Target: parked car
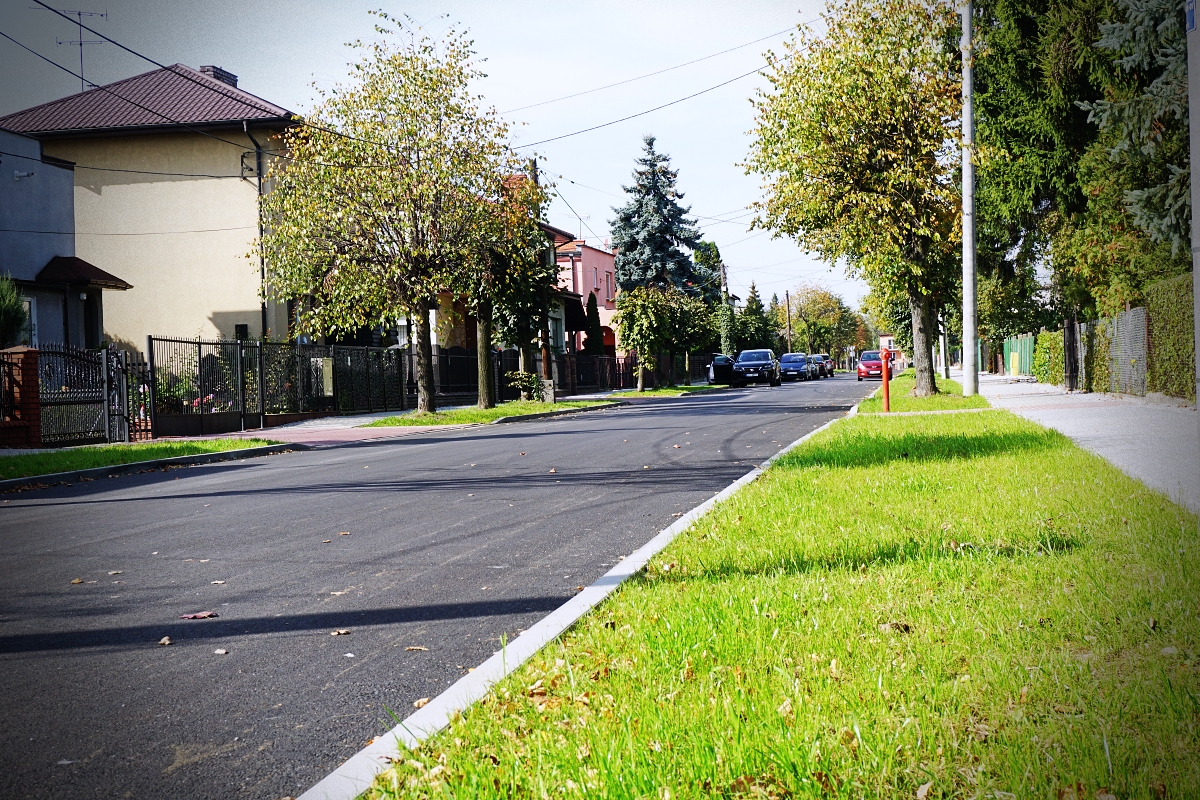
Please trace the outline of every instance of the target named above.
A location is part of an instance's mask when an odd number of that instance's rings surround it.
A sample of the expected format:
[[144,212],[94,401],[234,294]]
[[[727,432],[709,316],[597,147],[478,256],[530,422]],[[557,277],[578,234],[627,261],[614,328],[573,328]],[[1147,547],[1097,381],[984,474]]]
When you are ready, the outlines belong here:
[[715,354],[708,368],[708,384],[732,384],[733,380],[733,360],[730,356],[722,354]]
[[739,353],[733,365],[733,386],[744,386],[748,383],[767,383],[772,386],[778,386],[780,382],[779,364],[772,350],[746,350]]
[[817,358],[821,359],[822,368],[824,368],[826,377],[833,377],[835,372],[836,364],[827,353],[817,354]]
[[882,359],[879,351],[866,351],[861,354],[857,369],[857,376],[859,381],[866,379],[875,379],[882,380]]
[[785,353],[780,358],[781,380],[798,381],[802,380],[806,381],[818,376],[816,372],[817,366],[805,353]]

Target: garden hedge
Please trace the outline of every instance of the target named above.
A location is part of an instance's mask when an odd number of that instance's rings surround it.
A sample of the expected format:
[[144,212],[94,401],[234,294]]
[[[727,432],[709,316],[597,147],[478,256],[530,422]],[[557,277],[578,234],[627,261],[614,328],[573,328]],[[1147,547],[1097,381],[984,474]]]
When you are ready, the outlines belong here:
[[1037,337],[1034,350],[1032,364],[1032,373],[1039,383],[1058,385],[1062,385],[1065,377],[1065,367],[1064,340],[1062,331],[1052,332],[1043,330]]
[[1145,295],[1149,329],[1148,390],[1191,400],[1196,400],[1193,297],[1193,279],[1191,273],[1154,283],[1145,290]]

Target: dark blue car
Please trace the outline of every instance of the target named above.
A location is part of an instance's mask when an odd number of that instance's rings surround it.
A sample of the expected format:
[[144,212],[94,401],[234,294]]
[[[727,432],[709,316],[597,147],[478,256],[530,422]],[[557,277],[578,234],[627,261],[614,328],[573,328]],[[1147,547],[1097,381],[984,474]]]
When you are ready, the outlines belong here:
[[794,381],[809,380],[817,376],[816,367],[813,361],[809,359],[806,353],[785,353],[780,358],[780,371],[782,380]]

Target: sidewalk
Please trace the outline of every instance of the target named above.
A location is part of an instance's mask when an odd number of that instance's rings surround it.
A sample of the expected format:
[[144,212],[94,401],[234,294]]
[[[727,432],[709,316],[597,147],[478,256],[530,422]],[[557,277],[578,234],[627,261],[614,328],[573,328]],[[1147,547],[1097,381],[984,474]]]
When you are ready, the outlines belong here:
[[281,426],[208,436],[199,438],[261,438],[292,444],[301,444],[309,446],[326,446],[390,438],[461,427],[456,425],[360,427],[384,418],[404,415],[412,411],[397,412],[393,411],[346,416],[334,416],[312,419]]
[[[980,392],[993,406],[1005,409],[1067,436],[1080,446],[1105,458],[1127,474],[1166,494],[1174,501],[1200,514],[1200,430],[1195,407],[1180,401],[1164,402],[1127,395],[1068,393],[1058,387],[1034,383],[1012,383],[1007,376],[979,374]],[[951,371],[951,378],[962,381],[961,371]]]

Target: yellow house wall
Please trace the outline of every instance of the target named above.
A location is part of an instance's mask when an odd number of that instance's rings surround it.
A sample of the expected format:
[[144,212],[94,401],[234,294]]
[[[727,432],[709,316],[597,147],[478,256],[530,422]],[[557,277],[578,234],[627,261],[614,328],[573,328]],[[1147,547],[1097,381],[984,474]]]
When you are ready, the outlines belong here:
[[[104,332],[107,340],[142,351],[148,334],[176,337],[233,338],[236,324],[248,324],[251,337],[262,336],[259,290],[260,276],[258,259],[247,257],[258,232],[257,191],[253,178],[242,180],[242,149],[201,134],[185,133],[46,141],[44,152],[85,166],[223,177],[189,177],[75,169],[76,252],[79,257],[133,284],[132,290],[104,292]],[[268,303],[267,323],[271,339],[286,336],[286,308],[280,303]],[[246,136],[241,131],[216,133],[220,138],[251,146]],[[268,135],[262,131],[254,135],[262,144]],[[253,151],[245,161],[253,169]]]

